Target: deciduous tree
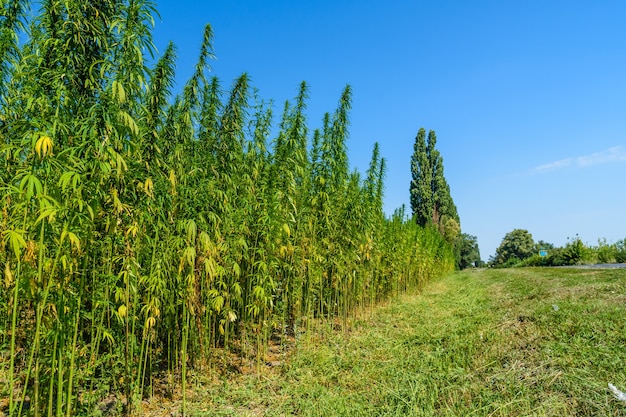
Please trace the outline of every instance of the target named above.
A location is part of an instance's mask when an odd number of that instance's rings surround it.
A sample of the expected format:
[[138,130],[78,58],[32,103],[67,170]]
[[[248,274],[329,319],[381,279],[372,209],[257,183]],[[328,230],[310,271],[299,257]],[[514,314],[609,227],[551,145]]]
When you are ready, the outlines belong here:
[[481,264],[480,252],[476,236],[473,236],[466,233],[461,233],[458,237],[456,247],[458,252],[457,259],[457,267],[462,270],[471,267],[475,267]]
[[496,251],[496,255],[494,260],[496,265],[503,265],[516,260],[523,260],[533,255],[535,251],[535,244],[532,236],[526,229],[516,229],[506,234]]

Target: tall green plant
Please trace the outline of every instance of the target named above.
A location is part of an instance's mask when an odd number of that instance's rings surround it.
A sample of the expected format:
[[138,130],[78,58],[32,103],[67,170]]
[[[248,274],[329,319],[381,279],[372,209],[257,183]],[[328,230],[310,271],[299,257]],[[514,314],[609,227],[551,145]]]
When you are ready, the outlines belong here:
[[100,401],[113,395],[123,400],[126,415],[141,415],[141,399],[154,393],[157,379],[166,380],[171,395],[180,387],[185,412],[190,374],[215,367],[222,352],[262,363],[271,334],[279,333],[282,339],[314,331],[317,319],[345,323],[359,309],[421,285],[430,277],[449,270],[450,246],[435,232],[409,221],[403,212],[386,219],[383,209],[385,163],[376,144],[366,175],[350,170],[347,149],[351,88],[345,87],[335,112],[326,114],[319,129],[310,130],[306,114],[309,87],[303,81],[294,100],[286,104],[277,126],[273,126],[273,103],[261,99],[245,73],[225,92],[218,77],[209,78],[213,32],[207,25],[195,70],[179,95],[174,92],[176,49],[171,43],[150,69],[146,67],[155,50],[150,36],[156,9],[149,0],[100,0],[91,2],[47,0],[34,9],[38,15],[26,21],[27,1],[5,2],[0,27],[0,266],[4,275],[0,295],[0,355],[8,377],[0,395],[8,397],[10,415],[76,415],[92,413]]

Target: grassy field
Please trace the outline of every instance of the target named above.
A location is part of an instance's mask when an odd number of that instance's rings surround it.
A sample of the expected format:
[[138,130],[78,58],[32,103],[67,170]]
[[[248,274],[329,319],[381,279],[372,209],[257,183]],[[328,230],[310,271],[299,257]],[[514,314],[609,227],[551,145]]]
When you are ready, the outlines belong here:
[[[197,378],[189,407],[191,416],[338,416],[626,416],[626,404],[615,399],[606,386],[609,382],[624,390],[626,386],[626,270],[523,269],[484,270],[455,273],[430,284],[420,293],[379,308],[350,323],[344,331],[329,330],[301,336],[304,341],[295,348],[279,342],[267,353],[272,356],[259,375],[242,367],[216,381]],[[146,410],[170,412],[177,407],[176,402],[165,404],[146,404]]]

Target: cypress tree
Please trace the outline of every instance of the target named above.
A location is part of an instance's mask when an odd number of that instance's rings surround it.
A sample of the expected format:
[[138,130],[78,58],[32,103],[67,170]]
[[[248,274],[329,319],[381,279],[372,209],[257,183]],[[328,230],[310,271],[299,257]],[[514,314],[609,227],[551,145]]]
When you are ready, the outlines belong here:
[[457,209],[450,194],[450,189],[444,175],[443,159],[440,153],[436,148],[436,134],[433,130],[429,131],[428,138],[426,139],[425,131],[422,127],[418,132],[414,146],[414,152],[411,159],[412,180],[410,186],[410,199],[413,217],[417,224],[424,227],[430,224],[434,225],[448,242],[452,243],[460,231],[460,223]]
[[415,219],[416,223],[423,227],[427,225],[432,219],[433,206],[432,179],[432,165],[428,158],[425,129],[420,128],[416,137],[414,147],[414,152],[411,159],[411,164],[412,178],[410,186],[410,200],[413,218]]

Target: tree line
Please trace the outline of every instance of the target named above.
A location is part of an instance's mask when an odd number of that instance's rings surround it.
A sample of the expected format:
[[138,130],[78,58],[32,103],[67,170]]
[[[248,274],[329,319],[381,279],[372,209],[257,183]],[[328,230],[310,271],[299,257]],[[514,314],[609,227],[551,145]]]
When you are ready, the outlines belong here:
[[535,242],[531,233],[525,229],[515,229],[505,235],[495,254],[490,260],[489,265],[496,267],[539,266],[562,266],[607,263],[626,263],[626,239],[611,243],[604,239],[599,239],[596,246],[584,243],[578,235],[568,239],[564,247],[558,247],[551,243],[540,240]]
[[[170,43],[151,67],[147,58],[157,54],[151,36],[156,8],[150,0],[44,0],[39,3],[19,0],[3,3],[0,25],[0,261],[4,277],[0,294],[0,370],[5,376],[0,396],[8,399],[9,415],[56,415],[91,414],[95,405],[111,394],[124,396],[128,416],[154,389],[157,378],[180,387],[184,409],[188,371],[213,368],[221,351],[262,364],[271,335],[310,334],[314,321],[343,324],[357,312],[410,289],[454,268],[455,255],[449,232],[458,226],[458,218],[444,195],[433,193],[431,215],[439,227],[424,227],[401,208],[388,218],[382,211],[385,163],[376,144],[366,173],[350,170],[346,147],[352,92],[348,85],[341,94],[336,110],[325,114],[319,128],[311,129],[305,112],[310,87],[303,81],[295,98],[285,103],[277,116],[272,102],[261,98],[245,73],[227,87],[216,76],[209,76],[213,34],[210,25],[205,29],[194,73],[177,95],[173,90],[177,48]],[[431,148],[439,188],[440,161]]]

